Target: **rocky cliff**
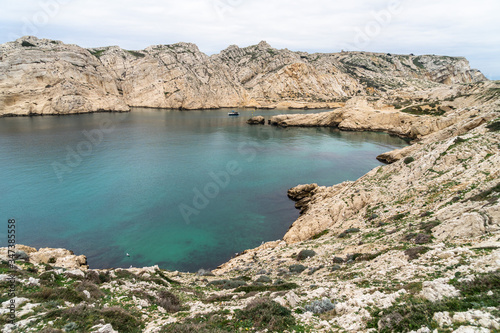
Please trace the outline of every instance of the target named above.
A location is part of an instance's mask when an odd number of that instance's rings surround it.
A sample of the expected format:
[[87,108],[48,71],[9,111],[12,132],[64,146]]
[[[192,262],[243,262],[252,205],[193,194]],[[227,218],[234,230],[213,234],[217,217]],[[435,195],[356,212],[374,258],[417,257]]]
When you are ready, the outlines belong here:
[[233,45],[215,55],[208,56],[199,51],[196,45],[187,43],[151,46],[141,51],[124,50],[116,46],[88,49],[56,41],[27,36],[0,46],[0,115],[64,114],[100,111],[127,111],[132,106],[191,109],[229,107],[247,107],[268,108],[279,107],[302,108],[321,108],[335,106],[353,96],[390,97],[389,92],[394,90],[411,91],[462,83],[470,83],[486,80],[479,71],[470,69],[467,59],[432,55],[397,55],[362,52],[346,52],[327,54],[312,54],[275,49],[265,42],[242,48]]

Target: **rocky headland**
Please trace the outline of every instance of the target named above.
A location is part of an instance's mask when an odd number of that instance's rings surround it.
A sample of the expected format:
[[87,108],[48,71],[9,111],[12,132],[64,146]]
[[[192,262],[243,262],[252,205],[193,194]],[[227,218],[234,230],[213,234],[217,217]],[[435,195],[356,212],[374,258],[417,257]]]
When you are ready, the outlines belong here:
[[[110,85],[93,84],[97,76],[77,76],[72,86],[81,98],[88,111],[94,111],[90,97],[100,93],[100,104],[120,100],[124,110],[133,105],[164,103],[164,107],[219,107],[222,94],[229,105],[269,107],[287,102],[291,106],[336,103],[333,111],[304,115],[280,115],[269,119],[257,118],[250,122],[260,127],[269,121],[276,126],[331,126],[346,130],[382,131],[408,138],[412,144],[402,149],[382,154],[379,159],[389,163],[372,170],[357,180],[326,187],[313,184],[298,185],[287,192],[301,213],[282,239],[247,250],[212,271],[201,270],[196,273],[171,272],[155,267],[97,270],[88,268],[85,257],[63,249],[36,249],[17,245],[13,270],[9,266],[6,248],[1,250],[0,283],[2,287],[0,317],[3,332],[416,332],[499,332],[500,323],[500,82],[485,81],[478,71],[470,70],[465,59],[433,56],[401,56],[360,52],[315,55],[274,49],[263,43],[244,49],[232,46],[218,55],[204,56],[191,44],[151,47],[137,54],[117,48],[85,49],[30,37],[25,40],[33,45],[22,46],[23,40],[2,45],[2,88],[2,98],[17,90],[20,96],[5,109],[5,114],[24,114],[26,104],[38,101],[33,113],[52,113],[52,104],[38,94],[45,89],[53,89],[53,99],[64,90],[65,79],[54,85],[31,77],[33,67],[58,75],[51,65],[64,66],[55,62],[13,65],[14,54],[18,51],[20,61],[33,51],[43,53],[43,46],[67,51],[46,50],[47,58],[63,51],[66,61],[75,55],[68,48],[78,49],[83,59],[92,59],[94,73],[107,73]],[[15,278],[16,328],[8,323],[11,279]],[[16,83],[23,79],[20,73],[34,85],[30,91]],[[66,63],[68,70],[84,72],[85,68]],[[141,65],[147,63],[159,66],[149,73]],[[293,95],[285,87],[312,94]],[[62,113],[80,112],[84,109],[66,109]],[[229,77],[233,85],[223,85]],[[182,81],[183,86],[167,86]],[[223,66],[214,71],[214,63]]]
[[181,43],[166,45],[155,45],[139,51],[125,50],[117,46],[87,49],[57,41],[27,36],[14,41],[0,45],[0,116],[80,113],[102,111],[128,111],[130,107],[201,109],[228,107],[274,108],[329,108],[342,106],[345,101],[354,96],[363,96],[384,101],[406,96],[420,90],[484,81],[485,77],[478,71],[470,68],[466,58],[429,55],[403,55],[362,52],[318,53],[312,54],[275,49],[265,42],[243,48],[233,45],[217,54],[209,56],[199,51],[195,44]]

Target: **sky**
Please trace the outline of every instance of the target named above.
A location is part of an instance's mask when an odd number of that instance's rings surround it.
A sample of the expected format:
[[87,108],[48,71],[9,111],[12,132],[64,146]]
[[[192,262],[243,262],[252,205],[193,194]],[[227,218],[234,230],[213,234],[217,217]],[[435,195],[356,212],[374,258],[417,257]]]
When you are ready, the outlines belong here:
[[294,51],[319,52],[359,51],[386,52],[398,54],[432,54],[467,57],[472,68],[480,69],[488,79],[500,80],[500,0],[494,0],[334,0],[130,0],[0,0],[0,43],[11,41],[25,35],[59,40],[84,47],[91,47],[117,45],[125,49],[140,50],[150,45],[189,42],[197,44],[201,51],[210,55],[218,52],[233,44],[243,47],[256,44],[262,40],[279,49],[287,48]]

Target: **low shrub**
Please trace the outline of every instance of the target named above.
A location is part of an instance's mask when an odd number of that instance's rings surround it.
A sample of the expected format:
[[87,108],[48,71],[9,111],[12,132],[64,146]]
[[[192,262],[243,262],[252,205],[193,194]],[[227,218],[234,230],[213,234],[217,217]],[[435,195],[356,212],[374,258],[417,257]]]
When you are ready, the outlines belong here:
[[120,332],[124,332],[137,333],[141,332],[142,322],[136,318],[141,318],[122,308],[117,306],[113,306],[105,308],[100,308],[83,305],[79,305],[72,308],[52,310],[46,314],[46,318],[55,322],[54,327],[62,327],[67,324],[72,322],[76,324],[79,332],[90,332],[90,328],[98,324],[102,321],[111,324],[114,329]]
[[248,284],[244,281],[238,280],[215,280],[208,283],[207,286],[214,286],[218,287],[222,289],[232,289],[237,288],[241,286]]
[[155,302],[158,306],[160,306],[165,309],[168,313],[173,313],[177,312],[182,309],[181,308],[181,303],[178,297],[169,291],[163,290],[158,293],[158,296]]
[[202,333],[234,332],[243,331],[259,331],[278,332],[291,331],[297,328],[295,319],[290,310],[273,301],[266,299],[259,299],[251,301],[243,310],[236,309],[231,319],[227,317],[228,312],[221,311],[198,315],[193,318],[187,318],[183,323],[173,323],[165,326],[159,331],[162,333],[189,333],[193,332]]
[[295,273],[300,273],[307,269],[307,267],[303,265],[297,264],[293,265],[290,265],[289,268],[290,272]]
[[26,47],[34,47],[37,46],[27,41],[22,41],[21,46]]
[[272,279],[268,276],[264,275],[261,275],[256,281],[256,282],[267,283],[272,283]]
[[334,309],[335,309],[335,305],[331,302],[331,300],[325,297],[321,300],[316,300],[309,304],[305,306],[305,310],[313,313],[318,314],[330,311]]
[[324,235],[328,234],[329,230],[330,229],[325,229],[327,230],[324,230],[312,236],[310,239],[317,239],[323,236]]
[[260,330],[266,329],[272,331],[283,332],[295,324],[295,319],[289,309],[275,302],[268,299],[256,299],[248,304],[246,308],[236,313],[236,318],[241,321],[250,321],[252,325]]
[[16,251],[14,254],[14,259],[16,260],[20,260],[29,261],[29,256],[26,252],[22,251]]
[[416,246],[418,247],[411,248],[404,251],[405,255],[409,256],[409,260],[413,260],[418,258],[420,255],[425,253],[429,251],[430,249],[430,248],[423,246]]
[[413,162],[414,161],[415,161],[414,157],[413,157],[409,156],[411,157],[407,157],[404,159],[404,163],[407,165]]
[[336,237],[340,238],[344,238],[348,236],[348,235],[352,233],[356,233],[360,231],[360,229],[358,228],[350,228],[346,230],[341,233]]
[[496,121],[490,123],[485,127],[491,132],[496,132],[500,131],[500,120],[496,120]]
[[301,250],[297,256],[296,258],[299,262],[300,261],[304,260],[310,257],[314,257],[316,254],[316,252],[312,250]]
[[91,270],[90,270],[85,273],[85,280],[92,282],[96,284],[100,284],[111,281],[111,277],[109,273],[110,272],[99,272]]
[[86,296],[82,293],[68,287],[42,287],[42,289],[30,294],[29,297],[33,300],[37,302],[60,301],[65,301],[77,304],[85,300]]
[[371,311],[372,318],[368,323],[367,327],[378,329],[379,332],[405,332],[413,330],[417,330],[424,326],[429,328],[433,327],[433,313],[446,311],[451,312],[463,312],[472,309],[480,309],[486,307],[498,307],[500,296],[500,272],[498,271],[483,274],[475,277],[472,281],[451,281],[454,286],[461,291],[462,297],[446,298],[436,302],[432,302],[422,298],[411,294],[402,296],[394,305],[381,311],[378,308]]
[[88,291],[92,299],[96,300],[104,296],[105,294],[100,289],[97,285],[89,281],[83,281],[79,283],[78,284],[76,288],[75,288],[77,292],[79,292],[83,293],[84,290]]
[[262,285],[242,286],[237,288],[234,292],[244,292],[248,293],[253,292],[262,292],[269,291],[274,292],[279,291],[283,291],[295,289],[299,287],[297,284],[293,283],[279,283],[281,284],[266,285]]

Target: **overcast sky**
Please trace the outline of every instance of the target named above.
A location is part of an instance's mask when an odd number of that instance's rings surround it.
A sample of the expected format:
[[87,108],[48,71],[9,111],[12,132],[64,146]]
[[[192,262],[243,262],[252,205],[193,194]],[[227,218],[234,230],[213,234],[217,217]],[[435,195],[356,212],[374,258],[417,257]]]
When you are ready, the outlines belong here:
[[341,50],[359,50],[408,54],[435,54],[467,57],[473,68],[479,69],[490,79],[500,79],[500,0],[494,0],[340,0],[111,0],[0,0],[0,43],[11,41],[24,35],[34,35],[41,38],[56,39],[86,47],[118,45],[126,49],[142,49],[153,44],[170,44],[181,41],[196,43],[202,52],[214,54],[232,44],[244,47],[265,40],[275,48],[286,48],[296,51],[319,52],[337,52]]

